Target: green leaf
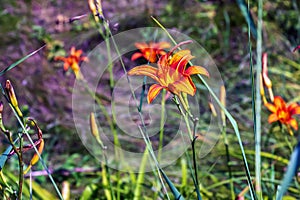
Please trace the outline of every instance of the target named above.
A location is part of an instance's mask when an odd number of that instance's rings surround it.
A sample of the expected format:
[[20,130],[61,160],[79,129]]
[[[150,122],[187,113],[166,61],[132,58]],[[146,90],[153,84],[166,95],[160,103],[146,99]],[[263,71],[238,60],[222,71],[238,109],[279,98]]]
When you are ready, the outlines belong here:
[[91,184],[87,186],[86,187],[83,192],[80,198],[80,200],[92,199],[90,198],[92,198],[94,193],[97,189],[97,188],[96,184]]
[[5,164],[7,159],[8,159],[8,155],[12,149],[12,146],[9,146],[5,151],[0,157],[0,170],[2,170]]
[[142,185],[144,181],[145,169],[148,159],[149,152],[148,148],[145,148],[145,149],[141,163],[139,171],[139,174],[137,179],[136,188],[134,192],[134,200],[137,200],[141,198],[141,193]]
[[175,197],[176,200],[184,200],[184,198],[174,185],[168,177],[161,168],[159,169],[163,177],[170,188],[171,191]]
[[300,164],[300,142],[299,142],[291,155],[290,161],[286,172],[281,184],[279,188],[276,196],[276,200],[280,200],[288,189],[289,185],[291,181],[295,175]]
[[11,65],[0,72],[0,76],[4,75],[6,72],[12,69],[24,61],[30,57],[35,54],[46,46],[45,44],[44,46],[43,46],[29,54],[19,60]]
[[[2,170],[5,164],[7,159],[8,159],[8,155],[11,151],[12,150],[12,146],[10,145],[2,154],[0,157],[0,171]],[[13,142],[15,143],[18,139],[17,139]]]
[[251,14],[248,9],[246,4],[245,0],[236,0],[237,3],[242,13],[242,14],[246,20],[247,23],[250,28],[252,35],[256,40],[257,37],[257,32],[256,27]]

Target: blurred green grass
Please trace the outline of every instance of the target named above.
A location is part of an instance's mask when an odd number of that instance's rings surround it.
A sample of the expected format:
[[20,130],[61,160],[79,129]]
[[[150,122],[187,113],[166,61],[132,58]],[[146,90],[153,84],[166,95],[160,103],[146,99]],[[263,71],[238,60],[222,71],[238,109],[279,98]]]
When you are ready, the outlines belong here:
[[[251,83],[249,77],[249,61],[247,25],[235,1],[191,1],[174,0],[149,3],[139,6],[122,1],[115,7],[115,1],[105,1],[103,5],[105,13],[114,24],[119,23],[116,32],[120,32],[131,28],[156,25],[149,16],[154,15],[168,28],[175,29],[187,34],[200,43],[210,54],[218,66],[223,78],[227,91],[227,108],[234,116],[240,127],[251,170],[254,168],[252,148],[254,144],[252,128],[253,124],[251,113]],[[77,135],[72,121],[70,96],[74,77],[64,75],[59,65],[46,58],[50,50],[48,49],[31,58],[0,78],[1,83],[6,79],[17,80],[15,86],[21,103],[28,106],[28,112],[43,124],[47,144],[45,156],[52,167],[66,169],[71,171],[78,166],[94,167],[99,165],[86,151]],[[63,26],[55,23],[59,14],[69,18],[89,12],[87,4],[78,1],[73,3],[70,10],[70,4],[54,0],[47,3],[40,1],[21,1],[21,6],[17,6],[17,1],[4,0],[0,6],[0,44],[0,63],[1,69],[40,46],[45,42],[61,41],[64,45],[64,49],[68,50],[71,45],[83,35],[87,35],[85,43],[80,44],[84,50],[89,51],[102,39],[97,36],[94,24],[87,19]],[[269,53],[269,75],[273,82],[274,93],[283,96],[287,101],[299,102],[300,88],[299,84],[300,78],[299,66],[300,60],[300,52],[290,52],[300,41],[299,1],[275,0],[265,2],[263,9],[263,51]],[[201,171],[201,184],[208,190],[205,198],[216,199],[228,199],[230,194],[225,184],[218,187],[212,187],[221,181],[226,181],[226,172],[224,153],[224,144],[220,141],[210,154],[199,162],[204,165]],[[262,132],[263,152],[268,152],[286,159],[289,152],[284,136],[279,129],[267,124],[268,110],[262,107]],[[63,176],[58,173],[53,175],[58,183],[67,180],[71,182],[72,198],[79,198],[80,194],[88,184],[96,184],[100,178],[98,173],[79,173],[73,172],[69,175]],[[236,180],[235,185],[237,194],[247,185],[243,173],[240,168],[241,162],[241,155],[233,150],[239,148],[233,134],[233,129],[227,128],[231,151],[233,158],[232,167]],[[267,169],[263,181],[273,172],[275,177],[275,182],[281,179],[286,164],[273,158],[263,157],[263,167]],[[124,174],[121,184],[125,187],[121,194],[130,198],[132,189],[129,185],[129,181]],[[263,183],[264,191],[276,192],[267,180]],[[255,2],[250,1],[251,11],[255,20],[257,9]],[[179,168],[180,161],[167,168],[168,172]],[[145,186],[144,194],[151,196],[152,191],[150,186]],[[49,184],[46,178],[38,178],[37,181],[43,185]],[[296,138],[287,136],[290,142],[296,145]],[[179,178],[177,173],[169,174],[175,181]],[[6,120],[14,127],[14,123],[8,115]],[[16,169],[15,164],[10,160],[11,170]],[[144,178],[152,182],[151,173]],[[184,188],[187,196],[192,188]],[[94,196],[100,195],[103,191],[95,191]],[[187,185],[192,185],[191,179]],[[253,41],[253,48],[257,45]],[[58,51],[54,46],[54,53]]]

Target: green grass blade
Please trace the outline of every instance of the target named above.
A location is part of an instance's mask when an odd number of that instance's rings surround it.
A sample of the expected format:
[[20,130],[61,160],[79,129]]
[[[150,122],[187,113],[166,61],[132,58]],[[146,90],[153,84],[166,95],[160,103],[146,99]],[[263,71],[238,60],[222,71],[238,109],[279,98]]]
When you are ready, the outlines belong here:
[[261,104],[260,85],[260,81],[262,61],[261,62],[262,54],[262,20],[263,4],[262,0],[258,0],[258,12],[257,33],[256,55],[257,53],[256,71],[255,94],[255,108],[254,117],[255,125],[254,125],[255,143],[255,184],[257,195],[259,199],[262,199],[261,178],[261,153],[260,155],[261,149]]
[[145,149],[141,163],[139,171],[139,174],[137,179],[136,186],[134,193],[134,198],[132,199],[137,200],[141,199],[141,193],[142,185],[144,180],[145,170],[148,159],[149,152],[148,148],[145,148]]
[[174,185],[162,169],[161,168],[159,169],[162,175],[165,180],[171,191],[175,197],[176,200],[184,200],[184,198]]
[[295,175],[300,165],[300,142],[299,142],[291,155],[290,161],[286,172],[283,180],[282,181],[281,185],[276,197],[276,200],[280,200],[284,197],[283,196],[288,189],[289,185],[291,181]]
[[1,76],[7,72],[8,71],[12,69],[27,59],[38,52],[46,46],[45,44],[44,46],[43,46],[29,54],[19,60],[11,65],[0,72],[0,76]]
[[11,144],[2,154],[0,157],[0,172],[2,170],[8,158],[8,155],[12,149],[12,148]]
[[[0,171],[2,170],[8,158],[8,154],[11,152],[12,148],[11,144],[2,154],[0,157]],[[19,139],[18,137],[14,142],[14,143],[18,141]]]
[[256,40],[257,36],[257,31],[254,21],[250,12],[246,4],[245,0],[236,0],[237,3],[241,11],[241,12],[245,19],[248,25],[249,26],[250,26],[251,31],[252,35]]

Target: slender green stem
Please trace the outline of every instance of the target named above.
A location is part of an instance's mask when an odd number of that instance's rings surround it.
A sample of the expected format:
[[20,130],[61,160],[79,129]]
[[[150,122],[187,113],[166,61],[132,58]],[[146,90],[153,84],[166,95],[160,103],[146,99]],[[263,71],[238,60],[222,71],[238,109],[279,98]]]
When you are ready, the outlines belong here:
[[163,144],[164,129],[165,113],[165,98],[166,92],[167,91],[163,90],[161,104],[161,112],[160,129],[159,139],[158,154],[158,161],[160,161],[161,155]]
[[19,161],[19,200],[23,199],[22,198],[23,185],[24,179],[24,170],[23,153],[23,145],[24,141],[22,133],[19,136],[20,140],[19,149],[19,157],[18,155]]
[[23,138],[20,137],[20,143],[19,150],[14,143],[11,132],[7,131],[6,134],[6,135],[8,138],[12,147],[18,158],[19,166],[19,182],[18,199],[22,199],[23,182],[24,178],[23,171],[23,167],[24,165],[22,155],[22,146],[20,145],[23,145]]
[[[193,180],[195,187],[197,195],[198,200],[201,200],[200,188],[198,180],[198,174],[196,158],[195,147],[195,143],[197,138],[196,133],[197,126],[198,120],[197,118],[193,118],[193,116],[191,115],[190,110],[186,110],[188,108],[182,96],[183,95],[179,95],[180,104],[176,95],[173,99],[185,121],[191,141],[193,164],[193,168],[190,164],[189,166],[192,173]],[[192,118],[193,124],[193,133],[191,130],[189,122],[189,116]],[[184,108],[183,110],[181,107],[180,103],[184,105],[183,106]],[[189,115],[188,115],[185,113],[190,113]],[[194,173],[193,171],[192,169],[194,169]],[[185,110],[186,112],[183,111]]]
[[263,4],[262,0],[258,0],[258,13],[257,34],[257,44],[256,51],[257,55],[256,72],[256,85],[255,90],[256,88],[255,103],[255,119],[256,117],[255,124],[255,153],[256,151],[255,158],[255,180],[256,178],[255,185],[258,198],[258,199],[262,199],[261,182],[261,154],[260,156],[261,148],[261,114],[260,116],[261,109],[261,105],[260,84],[261,66],[262,48],[262,13],[263,7],[262,9]]
[[182,108],[180,104],[177,96],[173,96],[175,97],[173,99],[180,112],[184,119],[186,124],[188,133],[190,137],[190,139],[192,142],[194,138],[193,137],[192,130],[191,130],[189,121],[188,117]]
[[236,199],[235,198],[234,188],[233,181],[231,166],[231,162],[229,148],[229,143],[227,137],[226,130],[226,126],[223,125],[222,132],[222,134],[224,142],[226,154],[227,164],[229,174],[229,178],[230,182],[229,183],[230,187],[231,195],[232,200]]
[[192,146],[193,161],[193,165],[195,176],[195,183],[196,189],[198,200],[201,200],[201,196],[200,191],[199,192],[200,186],[198,180],[198,172],[196,158],[195,147],[195,143],[197,139],[197,135],[193,140],[191,144]]

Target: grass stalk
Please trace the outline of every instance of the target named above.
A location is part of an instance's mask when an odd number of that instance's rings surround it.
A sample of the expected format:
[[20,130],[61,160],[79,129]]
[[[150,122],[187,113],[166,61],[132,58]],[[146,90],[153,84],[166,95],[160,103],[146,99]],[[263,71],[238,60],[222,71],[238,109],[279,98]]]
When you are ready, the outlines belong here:
[[161,158],[161,154],[163,146],[163,142],[164,130],[165,114],[165,100],[166,90],[163,90],[162,93],[161,108],[161,112],[160,129],[159,138],[158,155],[158,160],[159,162]]
[[257,56],[256,69],[255,98],[255,125],[254,129],[255,139],[255,180],[255,186],[257,195],[259,200],[262,199],[261,177],[261,123],[261,102],[260,85],[260,81],[262,61],[262,18],[263,4],[262,0],[258,0],[258,12],[257,33],[257,37],[256,52]]
[[19,183],[18,188],[19,186],[18,193],[18,199],[20,199],[21,200],[22,198],[23,185],[24,177],[23,169],[24,165],[22,153],[23,141],[23,139],[20,135],[19,137],[20,141],[19,150],[14,143],[11,132],[8,131],[5,133],[8,138],[11,145],[18,158],[19,166]]
[[137,200],[141,199],[141,195],[142,185],[144,180],[145,170],[148,159],[149,152],[148,148],[145,148],[145,149],[141,163],[139,170],[139,172],[134,193],[134,197],[133,200]]

